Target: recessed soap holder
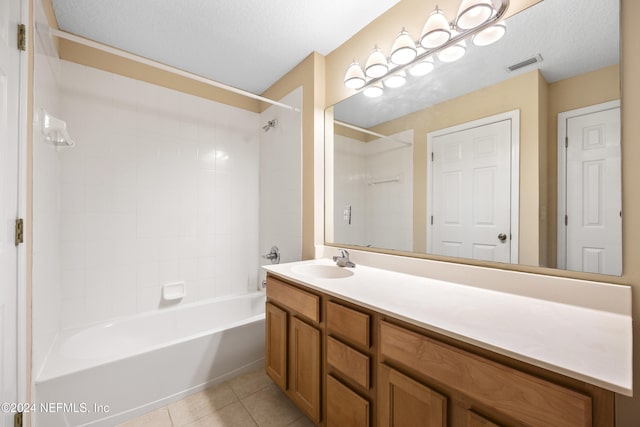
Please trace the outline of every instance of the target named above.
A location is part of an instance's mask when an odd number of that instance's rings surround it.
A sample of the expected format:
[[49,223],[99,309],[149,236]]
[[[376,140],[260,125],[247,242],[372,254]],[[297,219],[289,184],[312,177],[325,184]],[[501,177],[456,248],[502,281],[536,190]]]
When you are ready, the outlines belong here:
[[163,300],[168,301],[175,301],[184,298],[186,291],[186,287],[184,282],[174,282],[172,283],[167,283],[162,286],[162,296]]

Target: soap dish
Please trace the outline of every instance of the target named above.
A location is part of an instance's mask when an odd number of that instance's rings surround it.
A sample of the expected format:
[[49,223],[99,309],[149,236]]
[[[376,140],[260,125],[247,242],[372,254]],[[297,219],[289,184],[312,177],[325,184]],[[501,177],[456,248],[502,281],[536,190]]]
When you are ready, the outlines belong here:
[[184,282],[175,282],[171,283],[167,283],[162,286],[162,298],[167,301],[171,301],[178,300],[182,299],[185,295],[186,291],[186,287]]

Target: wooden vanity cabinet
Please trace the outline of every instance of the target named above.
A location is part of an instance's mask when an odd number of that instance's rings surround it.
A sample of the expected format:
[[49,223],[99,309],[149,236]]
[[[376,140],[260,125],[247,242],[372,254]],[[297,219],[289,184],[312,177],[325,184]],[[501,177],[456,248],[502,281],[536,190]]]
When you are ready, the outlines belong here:
[[337,298],[268,275],[267,284],[266,329],[266,348],[265,363],[267,373],[308,416],[317,426],[328,427],[577,427],[614,427],[614,393],[603,389],[442,335]]
[[[477,427],[481,426],[584,427],[610,427],[614,426],[613,393],[593,386],[442,337],[392,319],[383,320],[379,324],[380,343],[379,384],[379,417],[381,426],[408,426],[439,425]],[[395,417],[402,404],[421,416],[427,416],[430,421],[418,421],[417,417],[406,423]]]
[[322,411],[321,403],[322,385],[322,329],[320,314],[321,300],[320,296],[268,275],[267,282],[266,327],[265,370],[274,382],[284,390],[291,399],[315,424],[320,424]]

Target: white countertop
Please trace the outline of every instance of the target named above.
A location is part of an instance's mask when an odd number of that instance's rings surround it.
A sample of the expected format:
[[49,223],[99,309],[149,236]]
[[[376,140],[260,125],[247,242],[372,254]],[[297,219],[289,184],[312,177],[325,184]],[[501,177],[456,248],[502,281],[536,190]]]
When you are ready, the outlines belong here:
[[[329,258],[266,266],[262,267],[274,275],[413,324],[482,348],[628,396],[632,396],[632,321],[630,313],[623,313],[564,303],[513,293],[460,284],[358,264],[350,277],[333,279],[312,277],[298,272],[296,266],[311,264],[336,266]],[[627,292],[619,286],[587,282],[597,286],[610,286],[614,298],[626,298]],[[629,288],[628,295],[630,307],[631,293]],[[601,297],[603,292],[600,288],[597,294]],[[627,301],[621,301],[623,307]]]

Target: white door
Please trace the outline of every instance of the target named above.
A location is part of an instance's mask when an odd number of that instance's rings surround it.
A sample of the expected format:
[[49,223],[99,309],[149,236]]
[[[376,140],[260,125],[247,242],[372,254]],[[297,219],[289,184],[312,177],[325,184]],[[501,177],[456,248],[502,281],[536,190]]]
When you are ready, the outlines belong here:
[[[615,275],[622,275],[622,253],[620,135],[620,107],[608,108],[609,104],[602,107],[607,109],[566,117],[566,185],[565,189],[566,199],[565,221],[566,245],[566,268],[572,270]],[[558,230],[562,233],[561,224]]]
[[[18,252],[15,242],[15,223],[18,213],[18,143],[20,68],[20,54],[17,48],[17,27],[20,16],[20,0],[0,0],[0,379],[1,391],[0,402],[18,403],[17,326],[17,258]],[[0,412],[0,426],[5,427],[12,426],[14,413]]]
[[430,242],[430,253],[442,255],[511,263],[511,147],[512,121],[507,119],[433,137],[431,141],[432,153],[431,195]]

